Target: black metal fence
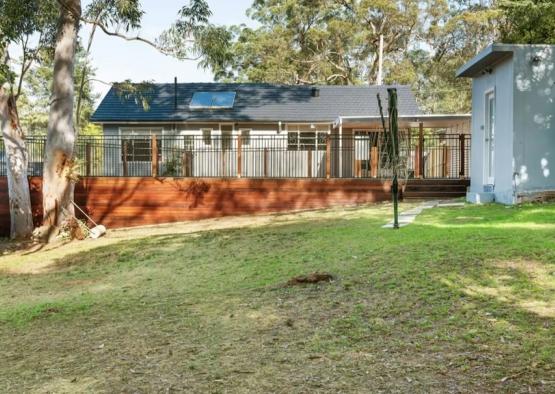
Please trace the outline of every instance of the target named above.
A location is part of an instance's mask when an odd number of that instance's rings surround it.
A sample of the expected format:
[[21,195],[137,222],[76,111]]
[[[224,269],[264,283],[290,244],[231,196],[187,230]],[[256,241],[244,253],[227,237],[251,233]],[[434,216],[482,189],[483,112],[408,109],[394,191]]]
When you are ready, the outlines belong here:
[[[74,147],[80,176],[141,177],[145,176],[251,178],[390,178],[392,171],[388,144],[382,132],[364,132],[340,136],[313,132],[301,132],[278,135],[241,135],[225,136],[203,135],[187,135],[126,137],[110,136],[80,137]],[[403,177],[446,178],[463,178],[469,176],[470,136],[463,134],[430,134],[420,135],[404,131],[401,140],[401,171]],[[29,176],[42,176],[45,137],[33,137],[26,140],[29,157]],[[0,175],[6,176],[6,155],[2,142],[0,148]]]

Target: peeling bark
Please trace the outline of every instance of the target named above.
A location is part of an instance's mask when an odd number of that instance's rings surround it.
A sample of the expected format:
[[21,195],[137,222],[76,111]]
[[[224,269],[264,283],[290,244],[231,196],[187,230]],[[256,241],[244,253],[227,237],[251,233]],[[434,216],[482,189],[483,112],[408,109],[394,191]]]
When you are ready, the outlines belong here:
[[79,20],[81,13],[81,7],[80,0],[60,0],[60,20],[54,58],[54,67],[51,104],[48,125],[48,132],[45,150],[45,158],[43,176],[43,224],[51,231],[59,227],[68,212],[73,214],[73,207],[71,203],[73,199],[73,183],[71,179],[73,163],[74,146],[76,136],[73,122],[74,76],[75,53],[78,35]]
[[25,143],[24,135],[20,127],[17,112],[15,100],[11,92],[9,84],[0,87],[0,123],[5,147],[9,198],[9,205],[11,222],[10,235],[12,239],[17,238],[27,238],[32,235],[33,225],[29,184],[27,176],[28,162],[28,154]]

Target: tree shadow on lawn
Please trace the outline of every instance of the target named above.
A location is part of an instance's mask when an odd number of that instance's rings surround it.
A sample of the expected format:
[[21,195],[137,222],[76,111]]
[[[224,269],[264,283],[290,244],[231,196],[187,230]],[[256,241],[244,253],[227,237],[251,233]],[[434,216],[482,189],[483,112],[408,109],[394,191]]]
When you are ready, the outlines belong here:
[[[67,281],[76,281],[67,296],[87,295],[93,302],[88,314],[69,317],[66,326],[82,325],[99,337],[107,336],[98,319],[114,319],[135,336],[136,318],[148,327],[142,334],[156,339],[170,331],[180,346],[204,346],[203,352],[190,356],[200,370],[191,372],[197,388],[208,389],[200,383],[207,378],[205,366],[224,357],[230,364],[245,363],[244,353],[248,353],[258,381],[288,383],[308,390],[306,378],[291,369],[310,370],[313,375],[343,383],[348,375],[353,387],[407,391],[420,389],[486,391],[498,390],[521,391],[529,387],[538,392],[554,389],[555,337],[555,271],[553,252],[555,210],[524,206],[520,212],[494,206],[428,210],[413,224],[398,231],[381,228],[382,219],[362,218],[286,224],[276,227],[222,230],[190,235],[167,235],[124,242],[65,257],[55,262],[55,270],[48,274],[16,276],[11,280],[42,281],[51,293],[67,288]],[[183,333],[176,325],[159,330],[164,321],[155,319],[157,311],[176,313],[182,303],[198,311],[202,323]],[[339,281],[319,287],[280,287],[292,276],[320,270],[338,274]],[[296,358],[300,351],[333,361],[333,365],[303,359],[304,366],[279,363],[280,357]],[[50,316],[40,316],[14,337],[14,343],[47,324]],[[280,331],[290,318],[300,330],[272,345],[272,332]],[[527,232],[503,227],[517,212],[526,223],[548,225],[543,227],[529,226]],[[273,319],[253,320],[233,319],[246,309],[262,310]],[[230,366],[220,366],[219,379],[237,375]],[[272,377],[259,375],[269,364],[279,365]],[[206,327],[216,327],[222,337],[207,338]],[[242,348],[222,353],[221,347],[240,342]],[[121,371],[129,381],[139,382],[140,377]],[[166,379],[177,380],[167,369],[159,373]],[[368,361],[361,354],[371,357],[373,371],[368,376]],[[235,380],[231,388],[252,387]],[[120,351],[137,357],[135,348]],[[384,387],[379,385],[382,376],[388,376]],[[90,363],[102,361],[93,353]],[[295,344],[303,337],[303,349]],[[136,384],[149,387],[144,380]],[[258,338],[253,343],[243,338]],[[289,309],[279,309],[286,302]],[[135,319],[125,320],[131,314]]]

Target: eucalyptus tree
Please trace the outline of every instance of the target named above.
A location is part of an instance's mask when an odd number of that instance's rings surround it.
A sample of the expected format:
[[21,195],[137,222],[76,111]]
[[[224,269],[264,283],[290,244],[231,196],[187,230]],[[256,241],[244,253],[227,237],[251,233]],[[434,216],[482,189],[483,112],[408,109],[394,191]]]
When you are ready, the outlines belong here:
[[[17,107],[17,102],[22,92],[23,80],[33,64],[39,58],[41,51],[46,50],[51,47],[55,29],[55,15],[53,11],[54,1],[44,0],[28,0],[23,2],[18,0],[0,0],[0,122],[5,149],[11,223],[10,233],[12,238],[27,237],[32,233],[33,226],[29,186],[27,178],[28,154],[25,142],[25,135],[20,125]],[[9,52],[10,45],[19,45],[22,54],[20,66],[16,73],[12,70]]]
[[416,77],[413,82],[414,89],[424,109],[429,112],[466,112],[470,110],[471,95],[470,80],[456,78],[456,70],[473,57],[485,46],[498,39],[501,20],[501,13],[492,0],[431,0],[424,11],[425,23],[419,36],[420,42],[418,49],[425,48],[425,51],[415,52],[406,57],[414,61]]
[[308,84],[356,84],[364,82],[375,83],[378,69],[380,36],[383,38],[384,58],[390,58],[406,50],[416,30],[419,20],[419,0],[255,0],[248,13],[260,26],[254,29],[234,26],[229,29],[233,36],[232,56],[230,62],[221,68],[215,67],[216,78],[223,80],[246,80],[256,82],[266,82]]
[[50,236],[56,232],[65,217],[73,212],[73,188],[76,176],[74,172],[75,165],[74,146],[76,139],[76,128],[74,122],[74,107],[75,93],[74,72],[79,26],[83,23],[89,24],[92,28],[87,47],[88,53],[96,31],[101,30],[104,34],[129,41],[139,41],[162,53],[182,60],[195,59],[203,60],[208,64],[218,64],[228,53],[226,49],[228,34],[226,30],[209,24],[211,12],[205,0],[192,0],[180,9],[176,20],[157,40],[151,40],[132,33],[141,26],[143,11],[139,0],[93,0],[83,11],[80,0],[58,0],[59,19],[54,58],[52,92],[43,174],[43,234]]
[[255,29],[247,28],[243,26],[233,26],[228,29],[233,36],[233,44],[230,50],[233,56],[229,56],[229,61],[222,66],[213,65],[216,79],[225,80],[298,84],[352,84],[359,83],[363,72],[360,61],[361,54],[355,46],[354,38],[356,30],[351,22],[345,18],[344,8],[338,2],[330,0],[259,0],[254,2],[248,14],[261,26]]
[[555,2],[552,0],[499,0],[496,5],[502,13],[503,21],[500,28],[501,38],[504,42],[528,44],[555,44]]

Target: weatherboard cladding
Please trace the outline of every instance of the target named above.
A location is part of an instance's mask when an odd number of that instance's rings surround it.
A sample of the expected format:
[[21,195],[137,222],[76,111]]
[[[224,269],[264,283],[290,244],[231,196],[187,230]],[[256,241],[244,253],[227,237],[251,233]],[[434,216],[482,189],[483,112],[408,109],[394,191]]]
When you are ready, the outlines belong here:
[[[170,84],[155,84],[146,96],[149,104],[148,110],[144,109],[140,101],[117,93],[115,89],[111,88],[91,118],[96,123],[115,122],[175,122],[198,121],[239,121],[332,122],[339,116],[375,116],[379,115],[376,95],[379,91],[383,101],[384,111],[387,113],[387,86],[297,86],[262,84],[191,83],[181,83],[177,85],[177,109],[175,105],[175,85]],[[212,92],[237,91],[234,107],[230,109],[190,109],[189,106],[193,93],[201,91]],[[409,86],[397,85],[399,115],[417,115],[421,113]],[[320,93],[316,98],[313,94],[313,88],[318,88]]]

